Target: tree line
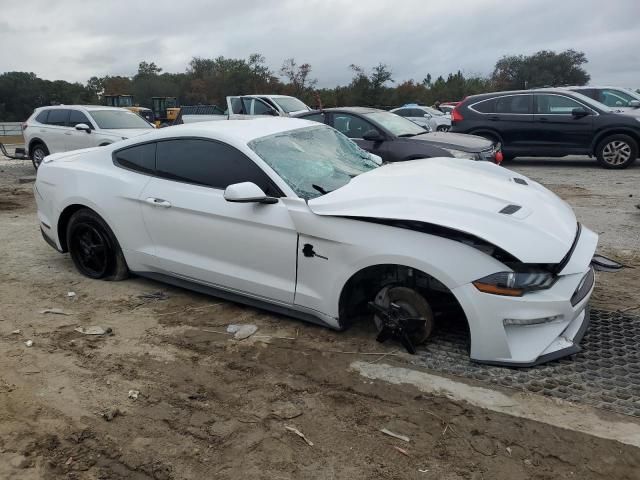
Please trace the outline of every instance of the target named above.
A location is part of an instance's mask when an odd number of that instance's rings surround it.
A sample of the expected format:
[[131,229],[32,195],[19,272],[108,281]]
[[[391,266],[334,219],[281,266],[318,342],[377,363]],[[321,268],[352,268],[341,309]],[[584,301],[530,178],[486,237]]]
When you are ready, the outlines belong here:
[[152,96],[177,97],[180,105],[215,104],[226,108],[225,96],[257,93],[286,94],[295,96],[312,106],[375,106],[387,108],[413,102],[431,105],[438,102],[459,100],[466,96],[485,92],[562,85],[585,85],[590,78],[583,65],[588,62],[584,53],[569,49],[560,53],[544,50],[531,55],[504,56],[497,61],[490,76],[466,75],[461,71],[434,78],[428,72],[422,80],[395,81],[392,68],[383,63],[367,68],[353,63],[347,67],[352,73],[352,80],[346,85],[329,88],[318,88],[311,64],[298,62],[293,58],[286,59],[277,73],[269,68],[263,55],[256,53],[245,59],[228,58],[221,56],[214,58],[193,57],[182,74],[165,72],[153,62],[141,61],[134,77],[117,76],[91,77],[86,84],[44,80],[29,72],[7,72],[0,75],[0,121],[23,121],[39,106],[59,104],[100,104],[104,94],[132,94],[136,105],[151,107]]

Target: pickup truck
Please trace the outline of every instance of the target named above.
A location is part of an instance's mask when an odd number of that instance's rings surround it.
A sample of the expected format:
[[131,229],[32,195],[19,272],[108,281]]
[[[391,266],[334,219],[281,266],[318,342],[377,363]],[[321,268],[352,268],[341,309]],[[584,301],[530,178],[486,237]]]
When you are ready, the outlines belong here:
[[202,105],[182,107],[175,124],[234,119],[259,116],[288,116],[312,110],[297,98],[283,95],[247,95],[245,96],[227,96],[227,109],[223,111],[220,107],[213,105]]

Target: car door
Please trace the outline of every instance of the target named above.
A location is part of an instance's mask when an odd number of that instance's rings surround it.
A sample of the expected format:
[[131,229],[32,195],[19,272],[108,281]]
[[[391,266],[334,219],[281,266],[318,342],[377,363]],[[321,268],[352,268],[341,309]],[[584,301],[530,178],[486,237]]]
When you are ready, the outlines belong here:
[[68,126],[68,119],[70,111],[68,109],[52,108],[49,112],[46,127],[43,127],[44,131],[42,140],[45,142],[50,154],[67,151],[67,137],[71,135],[71,130]]
[[[593,135],[593,118],[595,112],[576,100],[565,95],[552,93],[541,93],[535,95],[535,113],[536,129],[539,133],[538,142],[538,148],[551,153],[562,154],[566,152],[581,153],[588,151]],[[590,114],[582,116],[576,116],[571,113],[577,108],[586,110]]]
[[504,143],[504,149],[508,151],[517,152],[528,150],[536,141],[536,133],[534,124],[533,107],[533,99],[531,94],[516,94],[500,96],[494,99],[492,112],[484,115],[487,121],[487,126],[499,132]]
[[395,160],[391,156],[389,146],[389,140],[372,141],[362,138],[365,133],[372,131],[378,132],[381,138],[386,138],[385,132],[383,132],[372,123],[358,116],[348,113],[334,112],[331,117],[331,126],[345,135],[356,143],[363,149],[379,156],[386,162]]
[[292,304],[295,288],[297,234],[287,208],[282,202],[271,204],[226,202],[223,190],[230,184],[250,181],[257,184],[270,196],[281,196],[280,192],[264,171],[242,152],[227,144],[206,139],[186,138],[157,142],[156,175],[147,185],[140,196],[144,206],[144,221],[152,239],[162,269],[171,274],[238,293]]
[[[70,134],[66,136],[67,142],[67,150],[73,150],[97,146],[95,131],[92,123],[84,113],[78,110],[70,109],[69,120]],[[79,124],[84,124],[92,128],[89,132],[82,130],[78,130],[74,127]]]

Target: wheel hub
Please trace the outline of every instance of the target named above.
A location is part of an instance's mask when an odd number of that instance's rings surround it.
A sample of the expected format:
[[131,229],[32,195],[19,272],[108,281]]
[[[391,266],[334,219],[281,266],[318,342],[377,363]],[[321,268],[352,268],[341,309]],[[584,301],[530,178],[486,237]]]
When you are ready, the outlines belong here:
[[606,144],[603,150],[602,155],[603,159],[609,164],[614,165],[619,165],[624,163],[628,161],[631,156],[631,147],[628,143],[619,140],[615,140]]

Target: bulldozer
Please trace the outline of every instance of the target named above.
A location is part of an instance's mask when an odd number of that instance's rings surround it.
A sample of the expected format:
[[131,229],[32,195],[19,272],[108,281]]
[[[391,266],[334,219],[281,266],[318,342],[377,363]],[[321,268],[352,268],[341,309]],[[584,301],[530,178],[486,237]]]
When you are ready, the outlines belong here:
[[180,111],[176,97],[152,97],[152,106],[156,127],[165,127],[171,125],[176,119]]
[[153,111],[148,108],[134,105],[132,95],[120,94],[113,94],[109,95],[104,95],[103,100],[106,106],[125,108],[139,115],[150,123],[155,124],[155,117]]

